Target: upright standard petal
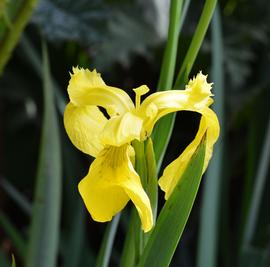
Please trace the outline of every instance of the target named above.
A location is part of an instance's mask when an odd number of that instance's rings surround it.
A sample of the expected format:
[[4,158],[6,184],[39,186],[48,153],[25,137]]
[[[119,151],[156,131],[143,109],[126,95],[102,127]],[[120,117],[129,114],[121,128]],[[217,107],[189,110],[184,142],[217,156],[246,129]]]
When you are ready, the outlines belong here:
[[152,212],[150,202],[142,187],[139,176],[135,171],[130,160],[131,150],[133,150],[130,145],[124,145],[120,147],[114,147],[110,146],[105,148],[98,156],[91,165],[87,175],[79,184],[79,191],[89,212],[94,220],[101,222],[110,221],[115,214],[122,210],[130,199],[131,199],[138,211],[142,224],[142,229],[146,232],[152,228],[153,224]]
[[107,121],[103,114],[99,111],[98,107],[94,106],[86,106],[78,107],[71,103],[69,103],[66,107],[64,114],[64,125],[67,133],[70,139],[75,146],[82,151],[94,157],[96,157],[101,150],[103,149],[103,145],[100,141],[99,136],[105,125]]
[[165,193],[165,199],[168,199],[174,188],[183,174],[192,156],[199,145],[206,131],[206,152],[205,156],[203,172],[205,171],[210,160],[212,155],[213,146],[215,143],[219,135],[219,125],[217,117],[215,113],[211,109],[206,107],[205,109],[201,111],[202,116],[201,119],[199,129],[194,140],[189,144],[180,156],[166,167],[161,178],[159,180],[159,184],[161,188]]
[[111,118],[105,126],[102,132],[101,133],[100,138],[103,144],[114,146],[121,146],[127,143],[129,143],[135,139],[140,140],[140,136],[142,131],[143,121],[143,119],[136,115],[131,112],[126,112],[126,113],[120,116],[115,116]]
[[109,115],[111,116],[119,114],[122,114],[131,109],[134,108],[134,105],[127,93],[120,89],[106,85],[102,79],[99,73],[95,70],[91,72],[87,69],[73,68],[73,73],[69,82],[68,89],[70,100],[74,105],[79,106],[91,105],[100,106],[106,109]]

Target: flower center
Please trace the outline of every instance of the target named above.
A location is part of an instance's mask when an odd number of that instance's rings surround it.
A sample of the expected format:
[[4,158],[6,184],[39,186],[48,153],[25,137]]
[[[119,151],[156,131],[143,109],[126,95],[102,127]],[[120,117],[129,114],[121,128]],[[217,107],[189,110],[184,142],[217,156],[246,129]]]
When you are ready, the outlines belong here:
[[136,110],[138,110],[140,106],[141,98],[142,95],[146,94],[149,90],[149,88],[145,85],[143,85],[139,87],[132,90],[134,91],[136,95],[135,100],[135,104]]

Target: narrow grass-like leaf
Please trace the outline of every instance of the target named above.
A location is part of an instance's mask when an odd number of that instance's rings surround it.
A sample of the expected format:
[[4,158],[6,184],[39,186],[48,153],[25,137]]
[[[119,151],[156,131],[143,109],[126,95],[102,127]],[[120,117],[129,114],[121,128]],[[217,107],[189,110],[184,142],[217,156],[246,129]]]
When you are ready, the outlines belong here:
[[6,257],[6,256],[2,250],[0,250],[0,266],[3,267],[10,267],[10,264]]
[[[188,80],[189,75],[203,41],[205,35],[207,30],[215,8],[217,0],[206,0],[198,25],[194,34],[190,45],[185,57],[182,65],[179,72],[175,83],[173,87],[175,89],[182,89]],[[169,142],[173,127],[175,119],[175,114],[169,114],[158,122],[153,132],[152,137],[153,139],[158,171],[160,167],[167,147]],[[181,22],[179,19],[178,30],[181,26]],[[171,59],[174,60],[174,58]]]
[[0,185],[5,191],[16,203],[27,215],[31,215],[32,208],[30,203],[29,202],[25,197],[25,196],[20,193],[8,180],[4,178],[0,178]]
[[[27,0],[23,1],[22,6],[17,6],[19,5],[15,2],[19,2],[15,0],[11,0],[13,1],[7,1],[7,5],[14,5],[16,8],[16,16],[10,21],[10,25],[6,25],[7,29],[3,32],[5,33],[2,37],[1,35],[0,46],[0,74],[1,74],[3,70],[5,65],[9,59],[14,48],[19,40],[21,34],[28,21],[37,2],[37,0]],[[1,24],[1,19],[0,22]]]
[[212,31],[212,79],[214,83],[214,95],[215,95],[213,108],[217,114],[221,125],[221,132],[220,137],[216,145],[216,149],[211,160],[206,174],[204,187],[200,223],[198,250],[197,265],[199,267],[212,267],[216,266],[216,261],[218,246],[217,247],[218,231],[218,227],[220,199],[220,188],[222,175],[223,149],[223,144],[224,114],[223,69],[223,50],[221,24],[219,10],[215,10],[211,27]]
[[[177,55],[177,49],[181,23],[181,12],[182,8],[183,0],[172,0],[170,8],[170,17],[168,33],[168,40],[166,45],[162,64],[161,69],[160,77],[157,89],[159,91],[164,90],[168,90],[172,89],[173,80],[175,71],[175,67]],[[162,118],[156,125],[152,135],[157,163],[158,170],[160,168],[161,162],[165,153],[166,147],[167,147],[172,130],[174,122],[174,116],[169,114],[169,118]]]
[[62,127],[61,137],[63,152],[63,160],[62,158],[65,183],[63,185],[63,192],[64,198],[63,208],[68,211],[65,215],[63,219],[64,223],[64,228],[62,233],[61,231],[61,253],[64,267],[78,267],[82,262],[86,264],[85,259],[83,256],[83,248],[87,247],[86,241],[85,212],[85,208],[79,195],[77,189],[78,178],[83,176],[83,165],[78,154],[75,152],[74,148],[70,146],[68,142],[66,133]]
[[249,247],[254,236],[258,218],[260,205],[262,200],[264,187],[266,182],[267,172],[269,168],[270,156],[270,117],[268,123],[265,134],[264,142],[263,143],[262,152],[260,157],[258,169],[256,175],[253,194],[250,207],[244,232],[243,244],[241,245],[244,251],[246,247]]
[[16,263],[14,255],[12,253],[12,266],[10,267],[16,267]]
[[61,162],[59,133],[56,110],[54,104],[54,95],[50,76],[48,56],[45,44],[43,44],[43,78],[44,100],[44,115],[42,129],[41,143],[35,195],[34,200],[34,204],[30,235],[30,239],[26,264],[27,267],[51,267],[56,266],[56,260],[58,247],[60,214],[61,186]]
[[181,20],[180,20],[182,8],[183,0],[172,0],[170,7],[170,16],[168,34],[168,40],[166,45],[162,64],[161,68],[160,77],[157,90],[159,91],[166,90],[171,90],[174,76],[176,60],[178,43],[179,35],[179,28]]
[[19,256],[23,259],[25,256],[25,241],[18,230],[16,228],[8,218],[3,212],[0,212],[0,224],[1,228],[5,231],[7,235],[10,239],[16,250]]
[[135,217],[136,219],[135,209],[133,209],[130,215],[129,220],[130,222],[126,236],[120,262],[120,267],[134,267],[135,263],[136,254],[135,247],[135,230],[134,232],[135,224]]
[[113,245],[114,240],[116,232],[119,222],[120,217],[120,213],[113,218],[112,222],[108,224],[102,243],[97,260],[96,267],[108,267]]
[[168,200],[166,202],[160,213],[155,227],[152,232],[145,249],[139,262],[139,267],[151,266],[160,267],[164,267],[169,266],[174,253],[188,219],[190,213],[198,190],[202,175],[202,172],[205,154],[205,139],[204,137],[201,143],[192,157],[184,173],[175,188]]
[[173,87],[178,89],[183,87],[186,83],[188,81],[188,77],[192,68],[198,53],[203,41],[210,22],[214,11],[216,6],[217,0],[206,0],[203,9],[200,19],[192,39],[191,43],[184,59],[183,63],[177,76],[176,81]]
[[[25,36],[22,36],[20,44],[22,48],[23,52],[19,54],[25,59],[29,61],[33,67],[33,68],[37,75],[41,78],[43,77],[43,67],[41,58],[37,52],[35,48],[31,43],[29,39],[24,35]],[[66,104],[67,104],[62,92],[59,86],[55,80],[51,76],[51,82],[55,90],[56,102],[58,110],[61,114],[63,114],[65,109]]]

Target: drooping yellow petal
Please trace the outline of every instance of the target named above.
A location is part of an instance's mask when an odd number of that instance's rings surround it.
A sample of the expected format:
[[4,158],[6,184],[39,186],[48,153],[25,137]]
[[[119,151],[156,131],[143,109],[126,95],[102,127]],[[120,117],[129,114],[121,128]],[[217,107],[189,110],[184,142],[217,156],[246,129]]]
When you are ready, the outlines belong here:
[[126,112],[124,115],[112,117],[105,126],[100,136],[100,138],[103,144],[115,146],[121,146],[124,144],[129,143],[133,140],[135,139],[140,140],[140,136],[142,128],[143,123],[143,119],[130,112]]
[[206,107],[205,109],[201,111],[202,116],[201,119],[199,129],[194,140],[189,144],[181,155],[175,160],[166,167],[161,178],[159,180],[159,184],[161,188],[165,193],[165,199],[168,199],[174,188],[178,182],[185,170],[192,156],[200,143],[205,132],[207,133],[206,140],[206,151],[203,172],[206,170],[207,166],[212,155],[213,146],[217,139],[219,135],[219,125],[218,120],[216,115],[210,108]]
[[99,136],[103,128],[107,121],[103,114],[99,111],[98,107],[94,106],[80,106],[78,107],[71,103],[69,103],[66,107],[64,114],[64,125],[67,133],[70,139],[75,146],[82,151],[94,157],[96,157],[101,150],[102,150],[104,146],[100,141]]
[[70,100],[74,105],[79,106],[91,105],[100,106],[106,109],[109,115],[112,116],[118,114],[122,114],[131,109],[134,108],[134,105],[127,93],[120,89],[106,85],[102,79],[99,73],[95,70],[91,72],[87,69],[73,68],[73,73],[69,82],[68,89]]
[[183,110],[188,111],[201,112],[201,110],[210,105],[213,101],[211,98],[212,95],[210,90],[212,86],[212,84],[207,83],[206,78],[207,77],[200,72],[197,76],[188,83],[185,90],[175,90],[159,92],[153,94],[147,97],[142,103],[140,107],[139,114],[145,118],[144,123],[144,128],[149,136],[155,124],[160,118],[170,113]]
[[130,160],[131,151],[133,153],[131,145],[124,145],[120,147],[114,147],[110,146],[105,148],[98,156],[91,165],[87,175],[79,184],[79,190],[82,197],[87,208],[94,220],[101,222],[110,221],[114,215],[124,208],[128,201],[131,199],[138,211],[142,223],[142,227],[145,232],[150,230],[153,225],[152,213],[149,199],[143,189],[138,175],[135,171]]

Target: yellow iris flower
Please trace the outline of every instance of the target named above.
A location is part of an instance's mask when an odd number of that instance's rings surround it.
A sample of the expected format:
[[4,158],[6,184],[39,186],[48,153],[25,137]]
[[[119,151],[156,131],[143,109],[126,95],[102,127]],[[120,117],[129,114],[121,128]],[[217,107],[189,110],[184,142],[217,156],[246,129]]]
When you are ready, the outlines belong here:
[[[207,83],[206,78],[201,72],[192,80],[188,84],[185,90],[166,91],[153,93],[140,104],[140,98],[150,90],[144,85],[134,89],[136,96],[135,105],[127,94],[122,90],[105,84],[98,72],[85,69],[73,68],[68,88],[68,92],[70,99],[64,114],[64,122],[65,128],[73,144],[83,152],[95,157],[86,176],[79,184],[79,191],[89,212],[94,220],[101,222],[110,221],[114,215],[123,209],[129,200],[133,202],[141,219],[142,229],[147,233],[153,226],[153,219],[150,201],[142,186],[139,175],[135,171],[133,161],[135,153],[130,141],[137,140],[142,141],[150,136],[156,122],[163,116],[169,113],[182,110],[198,112],[202,115],[198,132],[195,138],[180,156],[165,168],[164,172],[159,181],[159,185],[164,192],[167,199],[184,171],[190,159],[200,142],[207,129],[206,154],[204,168],[205,170],[211,157],[213,146],[219,136],[219,124],[216,115],[208,106],[212,103],[211,84]],[[104,108],[108,114],[107,119],[98,107]]]

